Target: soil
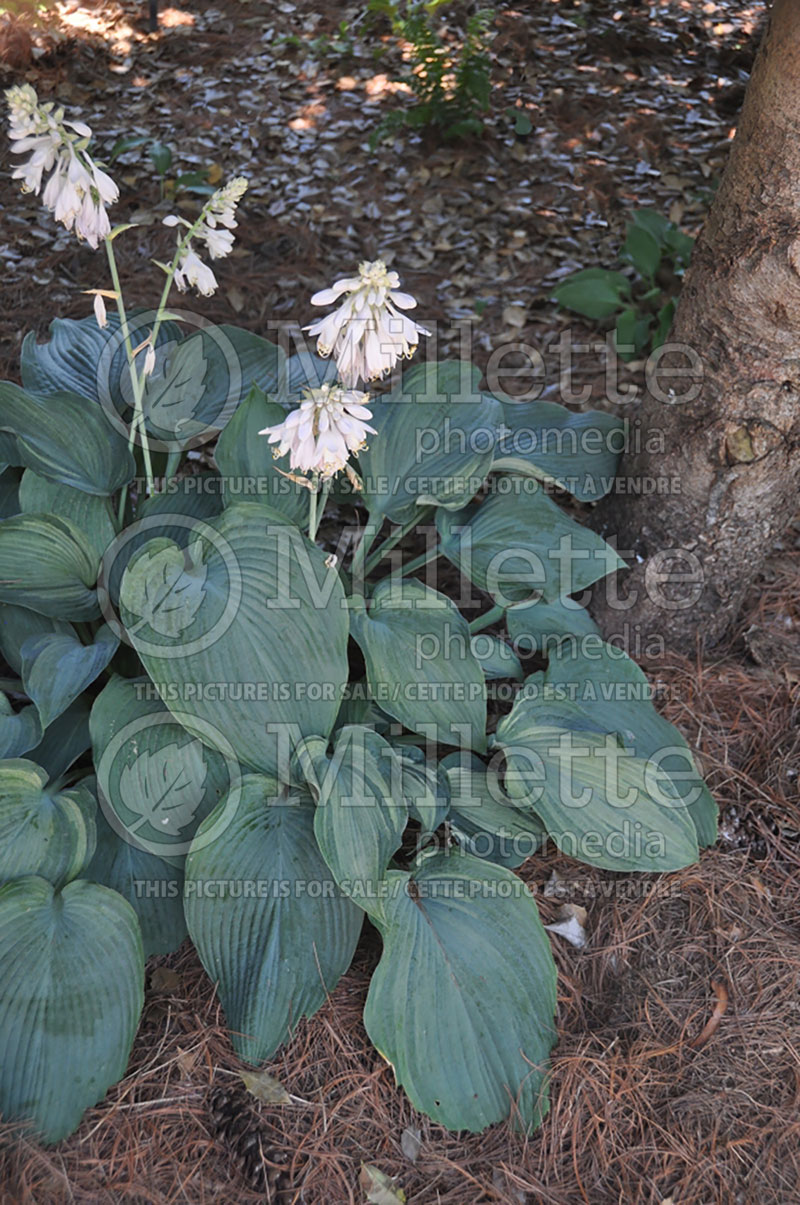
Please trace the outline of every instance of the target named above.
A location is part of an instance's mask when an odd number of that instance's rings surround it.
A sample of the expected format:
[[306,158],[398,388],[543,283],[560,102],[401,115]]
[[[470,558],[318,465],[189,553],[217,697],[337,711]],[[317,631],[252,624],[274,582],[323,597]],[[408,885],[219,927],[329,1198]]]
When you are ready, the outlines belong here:
[[[500,1125],[479,1136],[450,1134],[413,1111],[364,1033],[360,1015],[379,942],[367,934],[351,969],[322,1009],[268,1067],[295,1102],[261,1105],[243,1088],[216,997],[191,947],[148,963],[146,1007],[127,1074],[70,1139],[47,1151],[2,1129],[0,1200],[5,1205],[275,1201],[330,1205],[362,1201],[361,1164],[376,1165],[414,1205],[637,1203],[660,1205],[783,1205],[800,1199],[800,729],[800,526],[793,527],[775,550],[730,640],[710,657],[645,660],[663,712],[688,738],[721,808],[720,839],[698,865],[668,876],[615,875],[570,863],[552,849],[523,867],[549,923],[567,903],[586,908],[586,947],[552,938],[559,969],[559,1042],[554,1055],[551,1114],[527,1141]],[[202,171],[212,183],[240,172],[251,179],[233,256],[219,264],[217,295],[188,303],[199,314],[269,334],[274,321],[309,322],[309,294],[382,252],[418,299],[420,319],[437,325],[439,353],[456,354],[467,330],[474,360],[485,368],[493,351],[513,341],[541,349],[546,364],[545,396],[560,396],[557,341],[569,324],[550,299],[555,282],[580,266],[614,266],[631,208],[652,206],[695,234],[725,163],[763,6],[735,3],[556,3],[498,5],[494,22],[492,107],[482,139],[457,145],[410,132],[370,152],[367,135],[389,108],[409,100],[390,85],[403,60],[384,23],[368,24],[359,5],[254,0],[162,8],[158,32],[148,33],[145,6],[65,2],[44,26],[23,15],[0,26],[0,83],[30,81],[43,97],[56,98],[93,127],[106,156],[118,137],[148,133],[173,149],[163,191],[142,147],[120,157],[113,170],[123,189],[116,218],[138,222],[117,244],[131,302],[151,305],[157,283],[151,260],[166,256],[173,236],[159,221],[170,210],[195,213],[199,200],[174,185],[177,174]],[[107,286],[102,259],[55,227],[33,197],[20,197],[8,177],[8,155],[1,180],[0,253],[3,263],[0,370],[17,380],[20,341],[29,329],[44,337],[53,313],[78,317],[91,312],[82,289]],[[591,403],[605,407],[606,350],[579,353],[572,387],[588,384]],[[642,364],[622,366],[621,380],[636,383]],[[596,342],[597,330],[571,326],[574,337]],[[514,132],[520,111],[531,121],[529,134]]]

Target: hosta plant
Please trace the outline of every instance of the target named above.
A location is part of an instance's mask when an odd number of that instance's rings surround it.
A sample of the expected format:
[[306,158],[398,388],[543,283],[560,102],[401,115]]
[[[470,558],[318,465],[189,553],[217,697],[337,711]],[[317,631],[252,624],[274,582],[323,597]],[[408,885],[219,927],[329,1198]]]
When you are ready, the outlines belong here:
[[310,327],[318,349],[290,355],[262,337],[234,327],[201,325],[169,307],[173,287],[211,292],[217,284],[208,262],[230,252],[244,180],[217,190],[193,219],[166,216],[179,239],[153,312],[125,309],[108,212],[117,188],[88,153],[90,131],[23,88],[10,92],[14,148],[28,156],[14,172],[68,227],[107,255],[109,278],[92,290],[95,310],[82,320],[53,319],[48,340],[24,339],[19,383],[0,384],[0,651],[6,664],[0,707],[0,1111],[50,1143],[65,1137],[124,1072],[142,1006],[145,958],[177,949],[188,933],[219,993],[236,1052],[250,1064],[267,1061],[337,985],[367,923],[384,943],[365,1003],[366,1030],[416,1107],[449,1127],[476,1131],[507,1118],[528,1129],[547,1111],[547,1059],[555,1038],[556,970],[534,898],[515,871],[549,839],[580,860],[615,871],[667,871],[687,865],[715,835],[715,808],[682,738],[654,710],[641,670],[603,640],[577,597],[620,564],[616,554],[553,499],[553,483],[586,501],[610,487],[620,432],[616,419],[492,395],[469,362],[421,362],[397,372],[424,334],[395,273],[373,260],[311,299],[328,311]]

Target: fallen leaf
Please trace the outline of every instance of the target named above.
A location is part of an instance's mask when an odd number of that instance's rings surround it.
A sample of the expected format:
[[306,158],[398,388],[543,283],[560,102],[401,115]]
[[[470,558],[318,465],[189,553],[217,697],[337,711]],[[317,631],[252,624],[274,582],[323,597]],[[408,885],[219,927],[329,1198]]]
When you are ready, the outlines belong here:
[[292,1102],[292,1098],[280,1082],[265,1071],[251,1072],[244,1071],[239,1073],[240,1077],[248,1092],[261,1102],[267,1104],[288,1104]]
[[372,1205],[404,1205],[407,1199],[404,1191],[400,1188],[396,1188],[393,1180],[375,1166],[362,1163],[359,1181],[360,1186],[366,1195],[365,1200]]
[[415,1163],[420,1153],[422,1145],[420,1129],[405,1128],[401,1137],[401,1150],[405,1156],[410,1162]]
[[151,990],[161,992],[174,992],[181,987],[181,976],[174,971],[165,967],[158,967],[153,970],[150,979],[150,984]]
[[548,930],[562,936],[572,945],[579,949],[585,947],[588,940],[585,929],[585,924],[587,917],[587,910],[579,905],[565,903],[560,909],[555,923],[543,926]]

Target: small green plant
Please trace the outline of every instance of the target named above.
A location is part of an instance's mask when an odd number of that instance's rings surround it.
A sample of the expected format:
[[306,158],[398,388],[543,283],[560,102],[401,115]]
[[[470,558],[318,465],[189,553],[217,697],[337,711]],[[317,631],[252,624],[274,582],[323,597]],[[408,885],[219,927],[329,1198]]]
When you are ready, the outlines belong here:
[[108,158],[108,164],[112,165],[121,155],[146,146],[148,157],[159,180],[160,194],[162,200],[181,191],[188,191],[196,194],[209,196],[214,193],[215,187],[209,182],[208,171],[198,171],[182,174],[174,179],[167,179],[173,164],[173,153],[169,146],[149,136],[122,136],[113,146]]
[[458,139],[482,134],[483,128],[482,114],[488,110],[491,90],[490,63],[488,52],[493,9],[481,9],[468,18],[461,43],[446,39],[437,24],[436,14],[449,0],[410,0],[403,6],[400,0],[370,0],[368,11],[388,16],[395,35],[410,46],[410,71],[396,81],[408,85],[416,96],[416,103],[405,109],[393,111],[384,118],[370,139],[372,150],[385,138],[404,128],[434,127],[447,139]]
[[281,45],[291,49],[304,49],[315,59],[321,61],[337,58],[345,58],[353,55],[355,46],[349,22],[342,19],[333,35],[322,34],[316,37],[308,39],[294,34],[289,34],[276,39],[276,45]]
[[692,253],[694,240],[680,230],[678,226],[653,210],[643,209],[634,211],[620,255],[622,261],[634,269],[636,275],[633,279],[622,271],[593,268],[576,272],[560,283],[553,295],[561,306],[585,317],[600,320],[616,317],[615,342],[620,359],[629,361],[649,347],[652,351],[664,344],[673,320],[680,283]]

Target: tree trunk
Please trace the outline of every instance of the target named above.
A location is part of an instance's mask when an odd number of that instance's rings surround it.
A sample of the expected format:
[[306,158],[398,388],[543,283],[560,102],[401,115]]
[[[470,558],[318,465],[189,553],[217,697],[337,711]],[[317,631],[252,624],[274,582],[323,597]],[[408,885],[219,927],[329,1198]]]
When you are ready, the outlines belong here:
[[[592,608],[606,635],[618,634],[632,653],[662,635],[670,647],[691,652],[699,640],[711,646],[727,633],[761,565],[797,510],[800,481],[800,3],[796,0],[776,0],[754,67],[729,163],[687,273],[670,340],[658,367],[648,372],[648,386],[638,411],[628,417],[640,447],[624,453],[616,489],[597,509],[593,523],[632,565],[626,599],[596,598]],[[696,363],[687,376],[690,356]]]

